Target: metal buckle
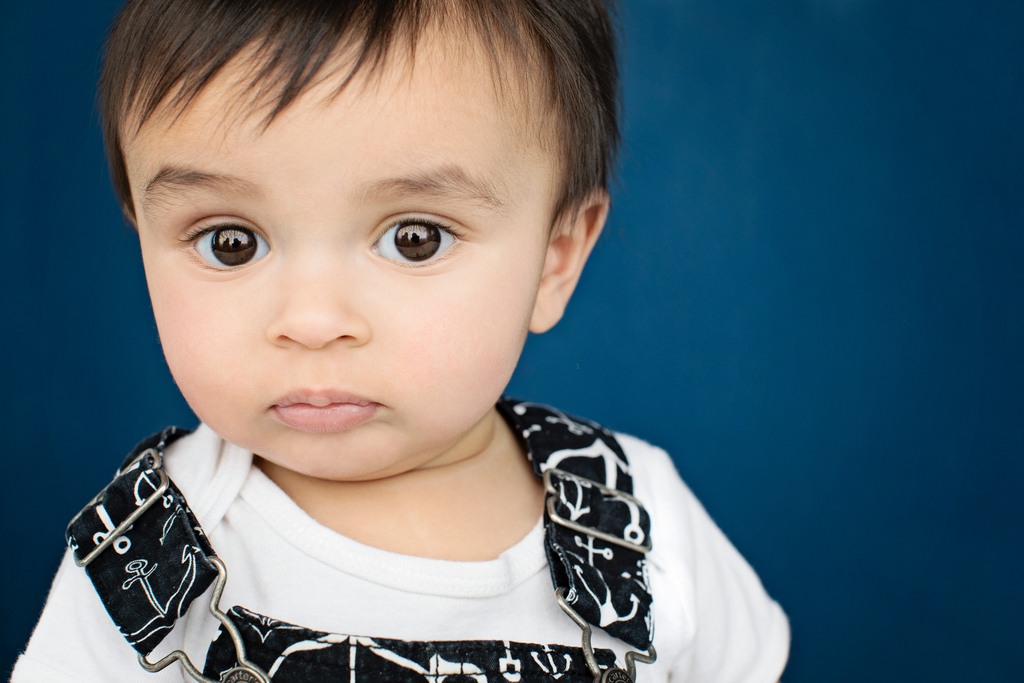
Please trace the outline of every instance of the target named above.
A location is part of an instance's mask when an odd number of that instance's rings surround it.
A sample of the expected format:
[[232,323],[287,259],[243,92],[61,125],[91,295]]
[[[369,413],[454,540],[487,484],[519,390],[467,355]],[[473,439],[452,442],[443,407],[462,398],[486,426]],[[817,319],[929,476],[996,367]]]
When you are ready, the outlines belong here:
[[162,466],[162,457],[159,451],[154,448],[150,448],[145,450],[123,468],[118,470],[115,476],[115,480],[124,473],[131,470],[149,456],[153,456],[153,463],[149,468],[159,475],[160,482],[153,493],[149,496],[126,518],[107,534],[106,538],[82,559],[74,558],[76,565],[80,567],[85,567],[112,545],[151,507],[166,493],[170,483],[169,478]]
[[592,527],[586,526],[558,514],[556,510],[555,501],[559,494],[556,489],[552,478],[553,474],[595,487],[601,492],[606,495],[627,500],[642,509],[642,503],[636,498],[628,493],[607,487],[595,481],[558,468],[549,468],[543,472],[543,481],[547,494],[546,507],[549,518],[554,522],[562,526],[577,532],[582,533],[645,555],[651,551],[652,547],[649,537],[642,543],[638,542],[646,536],[638,525],[628,525],[625,530],[628,535],[633,530],[633,539],[616,536]]
[[155,662],[149,662],[145,655],[139,653],[138,658],[141,667],[152,673],[160,671],[176,661],[180,663],[189,676],[202,683],[270,683],[270,677],[264,671],[247,659],[241,635],[237,627],[220,608],[219,604],[227,578],[226,566],[217,556],[210,556],[209,561],[217,568],[218,576],[208,609],[220,622],[228,633],[233,643],[238,661],[240,665],[222,673],[219,682],[203,676],[184,651],[177,649]]
[[556,588],[555,593],[556,599],[560,607],[582,630],[582,647],[585,660],[588,668],[594,676],[594,683],[635,683],[635,661],[648,664],[655,662],[657,658],[656,650],[652,644],[646,653],[637,651],[628,651],[624,657],[626,670],[614,667],[602,671],[595,657],[592,642],[592,627],[567,602],[565,596],[566,592],[564,588]]

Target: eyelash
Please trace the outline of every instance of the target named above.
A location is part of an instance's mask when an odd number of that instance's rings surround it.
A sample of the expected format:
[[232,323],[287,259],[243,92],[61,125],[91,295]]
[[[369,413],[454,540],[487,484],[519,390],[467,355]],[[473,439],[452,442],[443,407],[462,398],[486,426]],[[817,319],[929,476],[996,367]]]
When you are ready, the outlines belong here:
[[179,238],[180,242],[184,245],[189,245],[193,244],[203,237],[219,229],[242,228],[249,230],[255,233],[255,230],[239,223],[226,222],[195,228],[186,233]]
[[386,221],[386,227],[379,232],[375,241],[380,239],[387,231],[397,226],[412,225],[421,225],[433,227],[448,233],[456,239],[462,239],[462,234],[458,227],[440,219],[413,215],[408,215]]

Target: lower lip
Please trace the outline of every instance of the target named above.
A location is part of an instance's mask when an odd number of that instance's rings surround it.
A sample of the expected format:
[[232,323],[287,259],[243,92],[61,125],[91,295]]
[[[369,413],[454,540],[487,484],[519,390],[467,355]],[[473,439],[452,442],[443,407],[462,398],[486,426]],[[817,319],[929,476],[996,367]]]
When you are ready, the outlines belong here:
[[379,404],[334,403],[324,406],[315,406],[310,404],[298,403],[285,406],[276,405],[272,409],[278,419],[284,424],[296,430],[311,433],[336,433],[350,430],[370,420],[379,408]]

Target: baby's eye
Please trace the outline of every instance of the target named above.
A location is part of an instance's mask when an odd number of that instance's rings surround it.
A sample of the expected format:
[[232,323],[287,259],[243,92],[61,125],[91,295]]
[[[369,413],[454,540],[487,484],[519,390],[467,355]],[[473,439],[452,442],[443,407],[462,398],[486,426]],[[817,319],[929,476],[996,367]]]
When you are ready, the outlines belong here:
[[200,234],[196,240],[195,247],[200,256],[209,264],[218,268],[231,268],[244,265],[262,258],[269,252],[269,246],[264,238],[254,231],[243,226],[229,225],[209,229]]
[[449,250],[456,240],[452,233],[444,226],[421,219],[407,219],[392,225],[375,243],[374,248],[382,257],[399,263],[412,264],[423,264],[434,260]]

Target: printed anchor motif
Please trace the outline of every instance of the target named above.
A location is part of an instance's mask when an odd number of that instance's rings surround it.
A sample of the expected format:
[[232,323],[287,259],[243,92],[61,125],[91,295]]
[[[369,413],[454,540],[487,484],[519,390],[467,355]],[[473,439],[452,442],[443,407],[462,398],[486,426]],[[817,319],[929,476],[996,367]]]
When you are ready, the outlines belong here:
[[[236,606],[227,613],[239,627],[249,658],[269,674],[275,683],[304,683],[315,680],[335,680],[350,683],[548,683],[592,683],[593,675],[586,669],[581,648],[502,641],[449,641],[415,642],[319,632],[274,620]],[[236,664],[235,650],[228,634],[222,632],[209,650],[204,675],[213,678]],[[612,666],[616,656],[609,650],[597,650],[595,656],[602,666]]]
[[150,579],[160,567],[156,562],[151,567],[146,559],[131,560],[124,568],[129,577],[122,585],[122,589],[126,591],[137,585],[156,614],[128,637],[132,641],[152,635],[154,625],[165,620],[174,611],[174,619],[179,618],[184,613],[183,606],[188,606],[186,600],[191,593],[196,577],[197,557],[201,551],[196,546],[186,546],[181,549],[181,564],[184,568],[177,587],[172,593],[162,600]]
[[[548,534],[555,556],[561,561],[565,573],[562,577],[568,590],[567,601],[592,623],[610,631],[621,623],[628,627],[646,605],[643,600],[648,594],[642,553],[554,524]],[[586,527],[596,528],[640,547],[646,542],[648,523],[645,513],[635,501],[615,494],[608,494],[587,482],[557,475],[553,478],[555,512],[561,517]],[[620,571],[614,574],[610,567],[617,567]]]

